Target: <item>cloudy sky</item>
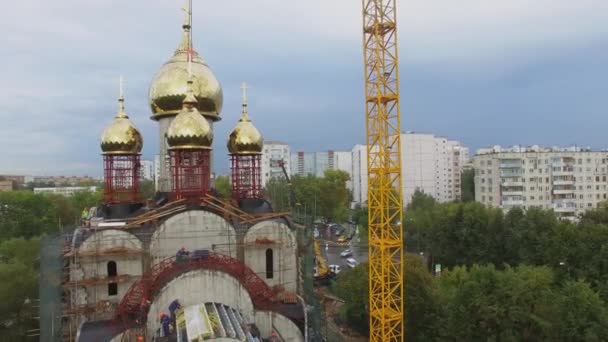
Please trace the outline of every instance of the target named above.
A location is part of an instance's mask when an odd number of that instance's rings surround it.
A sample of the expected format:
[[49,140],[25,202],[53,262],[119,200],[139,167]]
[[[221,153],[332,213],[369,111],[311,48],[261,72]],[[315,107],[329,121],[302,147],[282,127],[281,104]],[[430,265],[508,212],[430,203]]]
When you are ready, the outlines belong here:
[[[399,5],[399,33],[403,130],[429,132],[457,139],[474,149],[495,144],[577,145],[608,148],[608,0],[400,0]],[[181,0],[22,0],[6,2],[0,15],[0,30],[3,36],[0,57],[0,173],[100,175],[99,135],[115,114],[119,75],[124,75],[128,114],[145,136],[144,158],[150,159],[159,146],[156,122],[151,121],[147,100],[149,81],[178,45],[183,17]],[[239,83],[246,80],[250,86],[250,115],[267,139],[286,141],[295,150],[347,149],[364,141],[364,120],[361,37],[361,5],[359,0],[228,0],[224,1],[194,0],[194,46],[207,61],[224,87],[223,120],[216,125],[216,172],[227,171],[225,139],[239,117]]]

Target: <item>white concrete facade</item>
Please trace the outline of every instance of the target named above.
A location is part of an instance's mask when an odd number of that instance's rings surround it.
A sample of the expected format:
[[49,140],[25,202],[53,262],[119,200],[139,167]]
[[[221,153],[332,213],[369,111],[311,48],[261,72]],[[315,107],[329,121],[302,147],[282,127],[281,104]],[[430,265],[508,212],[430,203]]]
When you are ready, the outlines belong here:
[[277,178],[285,178],[282,169],[279,165],[279,161],[283,161],[285,163],[285,167],[288,174],[291,174],[290,149],[289,145],[281,142],[271,141],[265,141],[262,154],[261,177],[262,184],[265,186],[270,179]]
[[[78,291],[72,293],[72,300],[78,305],[85,305],[98,302],[108,302],[107,312],[98,312],[95,319],[103,319],[112,314],[114,308],[131,286],[143,273],[142,255],[143,251],[142,243],[136,236],[124,231],[111,229],[98,232],[88,237],[81,245],[77,252],[79,262],[70,266],[70,279],[73,285],[84,284],[94,279],[115,277],[116,282],[108,281],[107,283],[97,282],[88,286],[76,287]],[[109,274],[112,269],[117,273]],[[111,262],[115,265],[110,266]]]
[[473,159],[475,174],[475,199],[479,202],[507,210],[516,207],[526,208],[537,207],[554,210],[559,217],[574,220],[586,210],[599,207],[600,203],[607,200],[608,192],[608,152],[583,150],[576,148],[558,148],[524,147],[516,146],[506,149],[496,146],[490,149],[480,149]]
[[460,181],[462,161],[468,154],[468,149],[464,148],[460,142],[451,140],[431,134],[406,133],[401,135],[403,198],[405,207],[409,204],[414,193],[418,190],[430,195],[440,202],[447,202],[461,199]]
[[154,181],[155,179],[155,172],[154,161],[152,160],[142,160],[141,163],[141,176],[143,180],[147,180]]
[[[460,180],[462,169],[468,159],[468,149],[459,142],[436,136],[432,134],[404,133],[401,138],[402,186],[404,207],[410,203],[412,195],[418,190],[430,195],[440,202],[447,202],[461,199]],[[367,202],[367,153],[365,145],[357,145],[351,150],[352,170],[352,183],[353,205],[361,204]]]
[[364,205],[367,201],[367,150],[366,145],[355,145],[351,151],[352,169],[351,173],[352,175],[351,180],[352,186],[353,205]]
[[236,233],[234,227],[221,217],[211,212],[199,210],[192,210],[177,214],[164,221],[155,231],[152,236],[150,244],[150,256],[153,260],[154,264],[170,256],[174,256],[181,247],[185,247],[187,250],[206,249],[236,258],[237,252]]
[[[270,286],[282,285],[287,291],[297,292],[297,247],[295,234],[283,223],[271,221],[263,221],[250,228],[244,238],[245,250],[244,262],[251,269]],[[269,262],[272,266],[269,268]]]

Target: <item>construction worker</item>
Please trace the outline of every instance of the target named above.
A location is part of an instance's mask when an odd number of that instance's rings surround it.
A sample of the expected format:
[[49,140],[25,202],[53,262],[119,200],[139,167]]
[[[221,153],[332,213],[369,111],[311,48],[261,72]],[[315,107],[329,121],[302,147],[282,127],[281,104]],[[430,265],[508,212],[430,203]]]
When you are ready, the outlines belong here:
[[170,303],[169,308],[171,319],[171,323],[172,323],[175,328],[176,326],[176,311],[180,309],[181,308],[181,304],[180,304],[178,299],[176,299]]
[[85,207],[82,212],[81,215],[81,222],[83,226],[88,227],[89,209],[86,207]]
[[161,333],[161,337],[164,337],[169,336],[170,332],[170,317],[168,316],[163,312],[160,313]]
[[187,250],[182,245],[181,249],[178,250],[176,254],[176,262],[178,263],[182,263],[185,259],[188,254],[189,254]]

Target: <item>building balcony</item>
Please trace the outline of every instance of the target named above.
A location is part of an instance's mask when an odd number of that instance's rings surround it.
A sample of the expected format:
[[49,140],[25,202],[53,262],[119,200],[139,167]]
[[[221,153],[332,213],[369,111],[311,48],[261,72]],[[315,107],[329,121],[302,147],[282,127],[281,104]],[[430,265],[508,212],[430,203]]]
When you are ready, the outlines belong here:
[[571,194],[575,192],[575,189],[573,188],[571,189],[553,189],[552,193],[556,195],[565,194]]
[[504,196],[523,196],[523,190],[510,190],[506,191],[502,191],[501,194]]
[[501,186],[506,187],[523,187],[524,183],[520,181],[508,180],[506,180],[501,183]]
[[506,178],[515,177],[521,177],[523,174],[523,170],[519,169],[513,169],[509,170],[501,170],[500,173],[500,177]]
[[505,207],[523,206],[524,205],[524,201],[522,200],[505,200],[501,202],[501,205]]
[[573,180],[553,180],[552,184],[555,185],[574,185],[575,181]]
[[561,203],[553,203],[552,207],[555,212],[562,212],[560,213],[567,212],[575,212],[576,210],[576,203],[572,202],[563,202]]
[[522,167],[522,163],[521,160],[517,160],[515,161],[504,161],[500,162],[499,166],[501,169],[520,168]]

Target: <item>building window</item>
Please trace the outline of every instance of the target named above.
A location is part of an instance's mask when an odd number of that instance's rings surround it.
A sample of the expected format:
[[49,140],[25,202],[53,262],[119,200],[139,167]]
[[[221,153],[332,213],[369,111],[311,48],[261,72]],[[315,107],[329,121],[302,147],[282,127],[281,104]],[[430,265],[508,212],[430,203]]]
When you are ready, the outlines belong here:
[[[118,276],[117,275],[117,266],[115,261],[109,261],[107,264],[107,275],[109,278]],[[108,284],[108,296],[114,296],[118,294],[118,284],[114,282],[112,282]]]
[[273,265],[273,250],[269,248],[269,249],[266,250],[266,278],[268,279],[272,279],[274,274]]

